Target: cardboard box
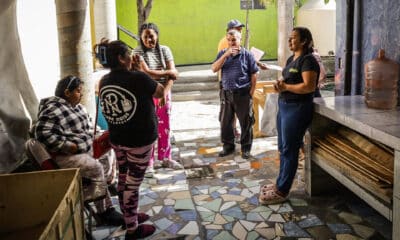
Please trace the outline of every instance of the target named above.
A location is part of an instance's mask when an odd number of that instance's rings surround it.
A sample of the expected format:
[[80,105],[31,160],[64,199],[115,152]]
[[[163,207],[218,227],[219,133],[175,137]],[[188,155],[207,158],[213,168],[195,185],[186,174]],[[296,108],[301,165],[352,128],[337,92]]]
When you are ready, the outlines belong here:
[[50,240],[69,239],[80,240],[85,239],[83,217],[83,213],[82,186],[78,169],[61,169],[63,170],[42,171],[27,173],[0,175],[0,239],[5,240],[29,239],[34,240],[38,239],[43,240],[47,239]]

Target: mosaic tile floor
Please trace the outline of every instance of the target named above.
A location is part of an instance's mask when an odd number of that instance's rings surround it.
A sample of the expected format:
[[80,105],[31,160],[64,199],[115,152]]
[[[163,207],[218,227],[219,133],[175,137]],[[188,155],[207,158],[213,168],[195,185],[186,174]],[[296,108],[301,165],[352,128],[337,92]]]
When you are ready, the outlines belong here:
[[[275,137],[254,139],[251,160],[243,160],[238,153],[219,159],[216,154],[222,149],[219,141],[218,114],[218,102],[178,102],[173,104],[173,128],[174,142],[173,157],[184,164],[185,170],[157,169],[153,178],[146,178],[141,186],[140,197],[140,211],[145,212],[151,216],[149,223],[155,224],[157,230],[149,239],[186,239],[190,240],[211,239],[221,240],[234,239],[334,239],[342,240],[353,239],[391,239],[391,223],[345,189],[327,196],[309,198],[305,192],[302,177],[303,169],[301,163],[287,203],[264,206],[258,204],[258,196],[261,185],[274,182],[279,166]],[[93,233],[94,239],[123,239],[124,231],[117,228],[109,228],[105,226],[98,226]],[[240,149],[239,144],[236,149]]]

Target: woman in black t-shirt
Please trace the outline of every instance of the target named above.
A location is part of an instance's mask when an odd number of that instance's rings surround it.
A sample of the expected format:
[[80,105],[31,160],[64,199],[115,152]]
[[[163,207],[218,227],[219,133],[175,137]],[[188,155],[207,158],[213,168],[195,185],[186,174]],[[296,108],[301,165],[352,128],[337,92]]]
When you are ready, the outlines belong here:
[[111,41],[105,40],[95,46],[95,50],[96,56],[104,67],[111,69],[110,73],[106,74],[101,80],[99,86],[99,96],[103,113],[108,123],[110,134],[110,140],[117,157],[119,171],[118,182],[118,195],[121,209],[124,215],[127,230],[125,239],[130,239],[143,238],[152,235],[156,228],[150,224],[141,224],[150,217],[144,213],[138,213],[139,187],[143,180],[146,169],[154,146],[154,142],[157,138],[157,119],[154,108],[153,97],[160,98],[164,96],[164,87],[150,78],[149,76],[142,72],[130,71],[135,60],[131,55],[131,51],[125,43],[121,41]]
[[261,204],[272,204],[285,201],[288,195],[294,179],[297,170],[299,149],[301,147],[303,137],[307,128],[311,123],[313,112],[313,101],[314,93],[317,87],[320,70],[318,63],[312,54],[313,50],[313,41],[311,33],[307,28],[301,27],[295,27],[292,31],[289,40],[289,47],[293,54],[287,61],[286,65],[282,72],[283,80],[276,81],[275,88],[279,93],[279,99],[278,103],[279,107],[277,118],[278,142],[278,149],[280,153],[280,168],[278,177],[275,184],[271,184],[265,185],[261,188],[259,200]]

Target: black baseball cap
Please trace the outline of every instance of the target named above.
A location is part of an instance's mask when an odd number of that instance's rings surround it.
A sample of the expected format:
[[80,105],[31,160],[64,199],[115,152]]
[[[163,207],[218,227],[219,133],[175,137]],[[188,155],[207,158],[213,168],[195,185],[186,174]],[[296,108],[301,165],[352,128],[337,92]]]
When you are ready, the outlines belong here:
[[227,24],[227,28],[230,29],[240,27],[244,27],[245,25],[238,20],[237,19],[234,19],[230,20]]

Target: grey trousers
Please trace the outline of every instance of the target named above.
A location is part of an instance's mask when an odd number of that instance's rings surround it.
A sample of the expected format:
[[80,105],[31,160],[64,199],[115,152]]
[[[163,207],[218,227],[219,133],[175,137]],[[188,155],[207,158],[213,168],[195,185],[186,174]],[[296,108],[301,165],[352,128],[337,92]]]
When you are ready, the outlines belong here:
[[[112,181],[115,177],[116,160],[114,152],[112,151],[104,155],[99,159],[94,159],[92,156],[92,152],[70,155],[58,155],[52,160],[61,168],[79,168],[81,176],[89,179],[94,183],[99,182],[104,183]],[[40,166],[44,161],[52,158],[42,143],[34,139],[29,139],[25,145],[26,148]],[[98,184],[97,186],[104,188],[100,192],[105,192],[106,196],[104,200],[96,201],[95,204],[98,212],[104,212],[108,208],[112,206],[111,198],[107,189],[107,184]],[[86,194],[97,195],[91,193]],[[97,190],[94,187],[93,190]]]

